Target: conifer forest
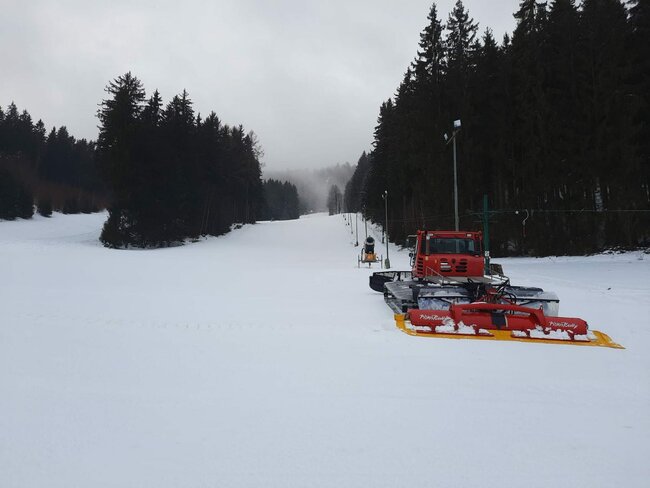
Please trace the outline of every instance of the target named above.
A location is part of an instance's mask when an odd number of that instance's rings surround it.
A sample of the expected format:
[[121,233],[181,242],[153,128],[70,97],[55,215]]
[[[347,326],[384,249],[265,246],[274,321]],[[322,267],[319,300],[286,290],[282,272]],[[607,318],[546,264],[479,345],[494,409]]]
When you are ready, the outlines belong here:
[[213,111],[204,118],[195,112],[187,91],[175,96],[165,106],[157,89],[148,99],[140,81],[129,72],[110,83],[106,89],[109,97],[103,101],[99,111],[100,131],[97,145],[99,163],[112,191],[109,215],[100,239],[108,246],[158,247],[205,235],[219,235],[228,231],[233,223],[253,223],[258,219],[263,202],[259,149],[254,133],[245,133],[242,126],[231,127],[222,123]]
[[95,143],[84,139],[77,140],[69,134],[65,126],[53,127],[48,133],[42,119],[34,123],[29,113],[25,110],[20,111],[15,104],[11,102],[4,111],[0,106],[0,219],[31,218],[34,213],[34,203],[40,215],[49,216],[54,210],[66,213],[86,213],[95,212],[106,205],[107,197],[106,188],[98,171],[96,160]]
[[482,230],[483,198],[486,194],[493,255],[522,254],[540,255],[594,252],[608,247],[648,245],[650,238],[650,3],[642,0],[625,3],[618,0],[587,0],[521,1],[514,33],[497,41],[488,27],[481,32],[460,0],[446,19],[433,3],[414,58],[395,93],[381,105],[371,153],[361,155],[355,173],[344,192],[349,211],[364,211],[372,220],[385,223],[383,192],[388,191],[388,234],[391,241],[400,242],[419,228],[454,229],[453,143],[446,143],[454,138],[457,145],[458,196],[460,230]]

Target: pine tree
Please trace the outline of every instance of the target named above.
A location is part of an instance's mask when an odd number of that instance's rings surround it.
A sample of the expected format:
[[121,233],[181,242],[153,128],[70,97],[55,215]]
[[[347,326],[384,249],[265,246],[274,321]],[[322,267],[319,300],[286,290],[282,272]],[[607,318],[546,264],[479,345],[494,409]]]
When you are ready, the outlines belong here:
[[13,220],[16,218],[28,219],[32,217],[34,212],[33,205],[33,195],[23,182],[14,177],[10,171],[0,168],[0,219]]
[[[94,198],[95,191],[101,195],[104,191],[98,175],[94,155],[94,143],[83,140],[77,142],[63,126],[57,131],[55,127],[46,138],[45,124],[40,119],[35,123],[27,110],[19,111],[16,105],[12,102],[5,112],[0,110],[0,163],[25,186],[26,191],[32,196],[23,198],[23,201],[50,199],[55,194],[57,207],[62,208],[64,199],[73,195],[78,199],[82,194],[86,199]],[[24,205],[25,215],[30,214],[32,205]]]
[[[407,221],[422,221],[423,215],[436,204],[430,197],[429,187],[432,174],[431,168],[438,168],[435,172],[436,183],[440,183],[448,176],[440,170],[444,151],[443,137],[435,137],[434,134],[442,134],[444,121],[448,118],[446,114],[446,101],[449,97],[445,81],[448,70],[448,63],[443,36],[443,27],[434,2],[427,18],[428,24],[420,35],[418,56],[413,66],[413,76],[409,75],[408,70],[395,98],[393,114],[387,119],[394,129],[388,128],[395,139],[390,152],[395,171],[388,175],[388,184],[398,177],[393,185],[386,184],[374,190],[372,196],[377,208],[382,207],[381,194],[386,189],[398,199],[394,202],[400,209],[404,225],[393,228],[393,235],[399,239],[401,232],[408,232]],[[372,216],[375,220],[384,220],[383,210],[374,212]],[[395,210],[395,206],[391,205],[391,212]],[[373,163],[377,155],[373,154]]]
[[20,131],[20,117],[17,106],[12,101],[4,115],[2,146],[0,146],[0,150],[6,153],[15,153],[21,150],[20,143],[21,138]]
[[142,111],[141,119],[144,124],[148,126],[157,127],[159,126],[162,116],[162,99],[158,90],[156,89],[151,97],[150,97]]
[[274,179],[269,179],[263,183],[264,190],[265,202],[263,217],[266,220],[287,220],[299,218],[299,207],[298,194],[296,186],[286,181],[282,182]]
[[[547,168],[549,187],[545,196],[547,200],[554,201],[560,200],[559,196],[563,195],[562,199],[569,195],[569,188],[582,178],[582,169],[585,165],[581,142],[586,131],[581,115],[581,90],[579,74],[580,64],[580,19],[574,0],[555,0],[551,5],[548,16],[548,22],[545,32],[542,56],[544,60],[546,87],[549,110],[545,128],[549,141]],[[560,184],[559,180],[564,180],[564,184]],[[566,200],[565,204],[572,204]]]
[[469,78],[470,73],[473,69],[472,62],[474,60],[475,42],[478,26],[469,16],[461,0],[457,0],[446,25],[448,32],[445,42],[445,46],[447,58],[447,76],[446,80],[449,94],[450,113],[455,117],[460,117],[467,109],[468,102],[467,97]]
[[226,188],[223,170],[223,134],[220,120],[215,113],[211,112],[197,128],[197,151],[202,162],[203,183],[204,187],[202,193],[203,197],[201,225],[200,233],[204,235],[208,234],[219,235],[228,230],[223,220],[222,211],[222,201]]
[[413,67],[416,79],[421,83],[433,87],[439,87],[442,82],[446,67],[445,47],[443,43],[442,34],[443,29],[437,13],[437,7],[434,2],[427,17],[429,22],[420,35],[419,49],[417,54],[417,58]]
[[629,66],[626,49],[626,41],[629,37],[626,10],[619,0],[585,0],[582,13],[583,51],[584,61],[580,75],[583,86],[582,115],[587,123],[587,136],[584,141],[584,152],[589,165],[587,172],[588,184],[585,192],[590,196],[587,205],[594,209],[602,198],[603,208],[623,207],[624,194],[630,190],[621,184],[622,169],[632,156],[630,136],[631,132],[631,105],[626,92],[625,81],[628,76]]
[[635,128],[635,143],[639,169],[639,180],[642,190],[645,195],[645,208],[650,204],[650,57],[649,53],[650,39],[650,3],[646,0],[631,0],[629,10],[631,30],[629,40],[629,48],[631,63],[632,64],[629,77],[632,92]]
[[[500,48],[495,41],[491,29],[487,28],[482,36],[482,43],[476,53],[476,70],[470,77],[470,112],[472,118],[467,120],[470,137],[464,137],[463,146],[469,146],[464,153],[464,161],[472,161],[474,179],[470,187],[475,189],[473,203],[484,194],[490,194],[498,199],[502,193],[502,168],[509,157],[508,139],[503,136],[510,130],[510,104],[508,103],[509,69],[507,65],[507,47]],[[502,207],[504,201],[493,202]]]
[[539,198],[543,191],[544,179],[539,177],[545,172],[546,151],[549,146],[549,140],[546,130],[545,122],[548,118],[549,108],[545,90],[544,64],[542,55],[543,31],[546,20],[546,4],[531,0],[525,0],[521,2],[519,11],[514,15],[518,23],[513,35],[511,48],[512,64],[512,83],[513,125],[511,131],[513,141],[513,156],[508,177],[511,183],[506,190],[509,196],[507,203],[517,208],[533,207],[538,208],[540,202]]
[[354,173],[346,185],[344,192],[344,197],[345,207],[351,212],[358,212],[362,210],[363,206],[363,195],[365,191],[366,181],[370,163],[367,153],[364,150],[358,161]]
[[39,198],[37,206],[37,210],[40,215],[44,217],[50,217],[52,214],[52,205],[51,200],[50,200],[46,198]]
[[109,216],[102,233],[101,239],[107,246],[120,247],[131,244],[140,244],[141,240],[136,238],[139,242],[135,242],[130,229],[137,224],[137,213],[130,209],[130,199],[139,189],[140,183],[136,177],[137,162],[135,151],[140,125],[139,119],[143,109],[145,94],[142,83],[129,72],[110,82],[106,89],[111,98],[103,100],[98,115],[100,122],[98,144],[99,160],[113,193],[113,202],[109,210]]
[[287,219],[298,219],[300,216],[300,201],[298,191],[296,186],[288,182],[285,182],[286,206],[286,213]]
[[99,115],[102,123],[98,147],[104,167],[114,189],[115,196],[102,236],[103,243],[110,246],[163,246],[204,235],[217,235],[227,232],[234,222],[254,222],[262,208],[264,195],[260,177],[261,173],[259,158],[263,152],[253,132],[246,133],[241,125],[234,127],[222,126],[214,111],[204,119],[196,114],[187,91],[175,96],[164,106],[158,90],[145,102],[144,89],[139,81],[128,73],[110,84],[107,89],[113,98],[103,102]]
[[[363,195],[362,203],[366,210],[368,217],[378,220],[381,215],[381,193],[387,189],[388,181],[388,167],[394,151],[394,147],[396,133],[395,114],[395,106],[390,98],[381,105],[377,125],[374,132],[374,147]],[[328,198],[328,209],[332,210],[331,202],[332,188],[330,188],[330,192]]]
[[329,190],[328,194],[327,203],[329,214],[330,215],[340,214],[343,210],[342,206],[343,204],[343,200],[341,192],[337,185],[332,185]]
[[164,196],[164,207],[160,209],[161,217],[166,220],[166,226],[169,239],[173,241],[180,240],[187,236],[195,237],[200,234],[202,201],[194,185],[200,180],[200,172],[197,155],[193,143],[195,136],[195,119],[193,105],[186,90],[181,95],[177,95],[168,103],[163,112],[161,126],[163,136],[167,142],[167,153],[164,157],[163,171],[166,179],[173,181],[173,185],[167,185],[167,190]]

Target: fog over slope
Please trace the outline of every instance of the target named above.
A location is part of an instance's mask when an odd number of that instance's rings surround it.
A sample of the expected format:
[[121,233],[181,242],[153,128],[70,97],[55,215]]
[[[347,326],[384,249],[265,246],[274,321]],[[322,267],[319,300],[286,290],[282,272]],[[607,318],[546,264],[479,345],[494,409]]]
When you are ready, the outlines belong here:
[[296,186],[298,191],[302,213],[318,212],[327,210],[326,201],[329,188],[333,185],[337,185],[342,192],[354,172],[355,167],[346,162],[346,163],[315,170],[302,169],[292,170],[275,171],[271,170],[263,172],[263,179],[274,179],[284,181],[288,181]]

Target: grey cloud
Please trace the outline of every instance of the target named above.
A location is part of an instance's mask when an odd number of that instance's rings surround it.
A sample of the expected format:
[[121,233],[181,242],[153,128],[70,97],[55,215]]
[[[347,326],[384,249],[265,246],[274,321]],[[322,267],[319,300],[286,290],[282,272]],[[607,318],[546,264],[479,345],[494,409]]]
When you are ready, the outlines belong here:
[[[206,1],[105,1],[71,0],[55,2],[34,0],[3,3],[3,26],[0,32],[0,102],[4,105],[13,100],[49,126],[67,125],[72,135],[94,139],[97,134],[95,113],[108,81],[129,70],[142,80],[149,94],[158,87],[165,100],[187,88],[198,112],[215,111],[225,123],[240,123],[257,133],[265,151],[265,167],[274,169],[323,166],[346,161],[355,162],[362,151],[370,148],[379,105],[393,94],[417,50],[417,45],[431,2],[418,0],[404,2],[377,0],[314,2],[291,0],[268,2],[252,0]],[[497,39],[515,27],[512,17],[519,0],[480,1],[467,0],[465,4],[476,21],[493,28]],[[438,1],[439,14],[445,21],[454,1]]]

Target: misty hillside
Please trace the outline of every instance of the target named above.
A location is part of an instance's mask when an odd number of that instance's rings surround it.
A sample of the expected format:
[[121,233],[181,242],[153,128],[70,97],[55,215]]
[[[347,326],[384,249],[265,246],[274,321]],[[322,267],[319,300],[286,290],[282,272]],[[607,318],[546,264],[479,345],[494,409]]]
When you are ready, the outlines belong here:
[[355,170],[355,166],[346,163],[315,170],[306,169],[286,170],[279,171],[275,170],[265,170],[263,173],[263,179],[272,179],[290,182],[297,187],[300,203],[301,213],[308,213],[324,211],[327,209],[326,202],[328,190],[333,185],[337,185],[342,192]]

